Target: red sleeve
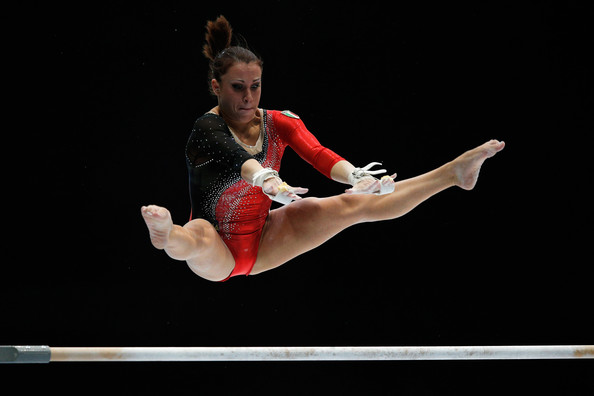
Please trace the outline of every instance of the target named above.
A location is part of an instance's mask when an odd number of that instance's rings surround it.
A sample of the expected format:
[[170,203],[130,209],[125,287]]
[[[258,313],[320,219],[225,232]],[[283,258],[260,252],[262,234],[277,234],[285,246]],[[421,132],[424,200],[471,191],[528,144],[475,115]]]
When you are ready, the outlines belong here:
[[329,178],[331,178],[331,168],[338,162],[344,159],[329,149],[322,146],[313,134],[309,132],[300,118],[290,111],[275,111],[275,125],[280,136],[299,156],[311,165],[317,170]]

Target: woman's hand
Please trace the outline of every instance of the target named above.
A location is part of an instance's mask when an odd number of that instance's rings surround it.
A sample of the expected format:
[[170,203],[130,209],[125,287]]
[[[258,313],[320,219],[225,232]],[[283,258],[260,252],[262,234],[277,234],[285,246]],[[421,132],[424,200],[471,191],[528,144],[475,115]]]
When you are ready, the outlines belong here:
[[263,192],[273,199],[275,201],[285,204],[289,203],[294,200],[300,200],[303,198],[296,194],[304,194],[308,192],[308,188],[296,187],[291,187],[286,183],[275,177],[271,177],[263,182],[262,188]]
[[395,172],[392,176],[383,176],[380,181],[372,177],[367,177],[363,179],[353,186],[353,187],[344,191],[348,194],[376,194],[381,195],[393,192],[395,188],[395,179],[397,175]]

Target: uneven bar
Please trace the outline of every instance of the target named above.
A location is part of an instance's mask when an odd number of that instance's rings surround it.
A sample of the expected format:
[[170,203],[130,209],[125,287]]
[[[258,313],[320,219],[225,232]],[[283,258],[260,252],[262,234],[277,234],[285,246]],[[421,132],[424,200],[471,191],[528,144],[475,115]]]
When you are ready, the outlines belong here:
[[414,347],[243,347],[59,347],[37,346],[0,346],[0,363],[38,363],[59,362],[138,362],[161,361],[364,361],[387,360],[519,360],[542,359],[594,359],[594,345],[529,345],[527,346],[436,346]]

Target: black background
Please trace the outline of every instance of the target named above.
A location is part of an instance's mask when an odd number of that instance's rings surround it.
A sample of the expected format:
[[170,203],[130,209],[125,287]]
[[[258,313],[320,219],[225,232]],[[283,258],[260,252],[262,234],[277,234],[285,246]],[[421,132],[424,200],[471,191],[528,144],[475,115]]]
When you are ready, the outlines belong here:
[[[591,7],[574,2],[417,3],[410,5],[369,3],[282,2],[222,4],[197,2],[90,2],[33,6],[8,12],[6,88],[3,203],[6,230],[0,296],[0,344],[70,346],[223,346],[592,344],[591,224],[592,78],[586,60],[591,48]],[[448,189],[397,221],[358,225],[276,270],[258,276],[234,278],[225,283],[212,283],[196,277],[185,265],[152,248],[139,209],[150,202],[170,208],[175,223],[187,222],[189,207],[184,147],[194,120],[217,103],[207,92],[207,62],[201,54],[205,22],[223,13],[264,62],[262,108],[297,112],[321,142],[359,166],[379,160],[401,180],[425,172],[492,138],[506,141],[506,149],[484,165],[477,187],[471,192]],[[79,392],[78,379],[94,390],[119,394],[341,394],[348,391],[364,394],[449,394],[546,390],[577,391],[592,383],[591,361],[458,362],[71,364],[0,367],[1,377],[17,379],[29,388]],[[345,187],[324,178],[288,148],[280,175],[291,184],[309,187],[311,197],[340,194]]]

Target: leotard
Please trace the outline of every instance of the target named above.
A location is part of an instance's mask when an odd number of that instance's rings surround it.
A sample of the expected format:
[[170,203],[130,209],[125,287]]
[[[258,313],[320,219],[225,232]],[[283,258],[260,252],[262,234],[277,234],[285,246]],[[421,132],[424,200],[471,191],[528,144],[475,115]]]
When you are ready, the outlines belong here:
[[282,156],[286,147],[290,146],[303,159],[329,178],[332,167],[343,158],[325,147],[308,131],[300,118],[289,111],[262,110],[262,151],[253,155],[249,154],[236,140],[222,117],[213,113],[207,113],[197,119],[186,146],[186,159],[189,175],[189,184],[191,204],[191,219],[202,218],[212,223],[235,259],[235,267],[229,277],[239,275],[249,275],[256,260],[261,234],[273,201],[262,192],[261,187],[255,187],[243,180],[240,173],[242,164],[249,159],[255,159],[265,168],[271,168],[279,172]]

